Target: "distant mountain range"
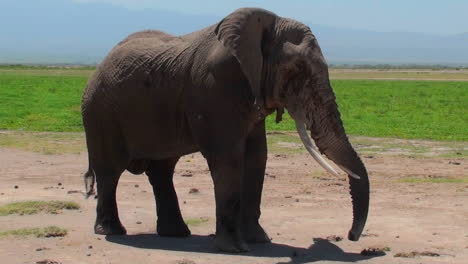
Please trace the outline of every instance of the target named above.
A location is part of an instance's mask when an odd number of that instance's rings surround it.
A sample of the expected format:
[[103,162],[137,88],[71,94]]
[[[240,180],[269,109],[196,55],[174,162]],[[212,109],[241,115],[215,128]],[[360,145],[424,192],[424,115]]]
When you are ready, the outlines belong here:
[[452,35],[442,36],[418,33],[396,32],[376,32],[361,30],[340,29],[317,25],[309,25],[317,37],[329,63],[342,64],[348,63],[353,64],[425,64],[468,65],[468,33]]
[[[61,0],[29,1],[20,10],[17,4],[13,5],[13,0],[2,0],[0,7],[0,63],[84,64],[97,64],[116,43],[132,32],[147,29],[158,29],[177,35],[194,31],[218,22],[222,17],[190,15],[158,10],[130,10],[106,4],[96,3],[71,4]],[[468,33],[443,36],[415,33],[392,32],[388,33],[336,28],[304,22],[310,26],[316,36],[329,63],[336,64],[438,64],[468,66]]]

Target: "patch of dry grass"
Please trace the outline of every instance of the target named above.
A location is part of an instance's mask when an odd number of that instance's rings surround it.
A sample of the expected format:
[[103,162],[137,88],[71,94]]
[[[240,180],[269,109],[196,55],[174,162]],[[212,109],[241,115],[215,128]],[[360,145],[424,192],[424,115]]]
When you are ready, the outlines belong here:
[[0,232],[0,237],[13,236],[19,236],[23,237],[28,236],[34,236],[38,238],[60,237],[63,237],[67,235],[68,231],[65,229],[55,226],[47,226],[49,227],[39,228],[24,228]]
[[74,202],[66,201],[25,201],[21,202],[15,202],[0,206],[0,216],[4,216],[12,214],[27,215],[36,214],[40,212],[44,212],[50,214],[56,214],[60,213],[63,209],[70,210],[76,210],[80,208],[79,204]]
[[438,80],[442,81],[459,80],[464,80],[468,81],[468,70],[428,70],[420,69],[422,70],[414,69],[386,70],[360,69],[330,69],[330,79],[380,79],[387,80],[391,79],[398,80]]
[[439,254],[434,252],[426,251],[420,252],[416,251],[412,251],[410,252],[401,252],[394,255],[394,257],[412,258],[418,257],[419,256],[423,256],[438,257],[441,255]]
[[45,154],[63,154],[70,153],[77,154],[86,150],[84,133],[78,132],[37,132],[15,131],[0,131],[0,147],[13,148]]
[[[356,136],[350,136],[350,140],[356,149],[362,156],[371,155],[382,155],[405,156],[409,156],[421,158],[463,158],[468,157],[468,142],[433,141],[427,140],[412,140],[392,138],[379,138]],[[267,137],[268,149],[270,153],[283,153],[287,154],[302,153],[306,153],[299,137],[296,132],[278,131],[267,133]]]
[[201,218],[191,218],[185,219],[185,223],[190,226],[198,226],[206,223],[209,222],[209,218],[203,217],[199,217]]
[[398,180],[399,182],[406,183],[416,183],[414,184],[421,183],[468,183],[468,177],[464,176],[466,177],[412,177],[402,178]]

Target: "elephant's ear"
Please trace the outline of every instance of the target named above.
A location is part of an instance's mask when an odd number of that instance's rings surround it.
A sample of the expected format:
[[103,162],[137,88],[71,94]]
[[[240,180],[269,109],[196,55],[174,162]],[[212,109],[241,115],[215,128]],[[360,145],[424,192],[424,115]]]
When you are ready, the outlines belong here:
[[264,100],[261,89],[261,77],[263,64],[262,45],[262,41],[265,33],[272,32],[277,17],[275,14],[263,9],[253,8],[243,8],[235,11],[222,20],[217,26],[215,30],[218,39],[233,55],[237,59],[244,74],[248,80],[255,98],[257,106],[263,107]]

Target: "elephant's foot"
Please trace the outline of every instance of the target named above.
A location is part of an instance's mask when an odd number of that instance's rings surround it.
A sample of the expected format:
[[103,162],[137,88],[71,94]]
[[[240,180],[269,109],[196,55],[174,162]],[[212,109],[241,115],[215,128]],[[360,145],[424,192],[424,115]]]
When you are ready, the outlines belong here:
[[272,241],[271,240],[267,234],[261,226],[257,223],[252,225],[247,226],[247,228],[243,230],[243,236],[245,240],[249,243],[269,243]]
[[186,237],[191,235],[191,233],[189,229],[185,223],[181,220],[182,221],[178,221],[175,223],[168,222],[166,223],[162,223],[158,221],[157,226],[157,231],[158,235],[162,236],[173,237]]
[[234,235],[227,232],[220,232],[216,234],[215,241],[215,245],[220,251],[232,253],[248,252],[250,250],[247,244],[241,239],[239,235]]
[[103,221],[99,223],[96,223],[94,228],[95,234],[104,235],[125,235],[127,232],[124,226],[118,221]]

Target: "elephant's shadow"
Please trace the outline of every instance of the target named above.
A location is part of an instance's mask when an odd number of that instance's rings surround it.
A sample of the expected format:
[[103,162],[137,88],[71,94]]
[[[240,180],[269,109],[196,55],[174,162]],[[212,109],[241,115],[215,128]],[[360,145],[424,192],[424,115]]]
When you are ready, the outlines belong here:
[[[292,259],[288,262],[280,262],[277,264],[298,263],[306,263],[325,260],[329,261],[356,262],[369,259],[378,256],[364,256],[357,253],[351,253],[345,252],[338,246],[324,239],[318,238],[313,238],[314,242],[310,247],[306,248],[295,247],[283,244],[274,243],[264,244],[256,244],[250,245],[250,252],[235,255],[239,255],[258,257],[281,258],[288,257]],[[107,236],[106,240],[110,242],[133,247],[148,249],[153,249],[175,251],[216,254],[231,254],[217,251],[213,245],[213,237],[209,236],[193,235],[187,238],[172,238],[162,237],[152,234],[134,234],[136,235],[113,236]]]

